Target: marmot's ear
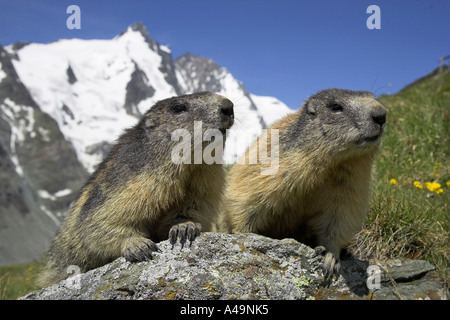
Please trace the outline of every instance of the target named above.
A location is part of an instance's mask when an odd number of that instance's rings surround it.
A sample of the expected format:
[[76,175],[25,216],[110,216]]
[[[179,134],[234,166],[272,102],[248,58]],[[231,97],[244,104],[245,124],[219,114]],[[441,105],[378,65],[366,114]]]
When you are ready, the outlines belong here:
[[313,101],[309,100],[307,100],[304,106],[306,111],[309,115],[315,116],[317,111],[316,112],[316,107]]

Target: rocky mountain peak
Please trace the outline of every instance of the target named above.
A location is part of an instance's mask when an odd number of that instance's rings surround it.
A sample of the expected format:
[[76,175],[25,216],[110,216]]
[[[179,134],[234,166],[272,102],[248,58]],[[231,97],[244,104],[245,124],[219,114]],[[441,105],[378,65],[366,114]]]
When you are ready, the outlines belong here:
[[205,57],[192,55],[191,53],[187,53],[175,59],[175,65],[178,72],[178,77],[182,79],[181,83],[185,84],[183,90],[187,92],[193,92],[194,90],[203,91],[220,92],[222,89],[219,80],[225,76],[228,71],[210,59]]
[[148,43],[152,45],[156,43],[157,42],[153,40],[149,32],[143,23],[139,22],[135,22],[122,32],[120,33],[118,37],[122,37],[126,35],[127,33],[132,32],[138,32],[143,36],[147,43]]

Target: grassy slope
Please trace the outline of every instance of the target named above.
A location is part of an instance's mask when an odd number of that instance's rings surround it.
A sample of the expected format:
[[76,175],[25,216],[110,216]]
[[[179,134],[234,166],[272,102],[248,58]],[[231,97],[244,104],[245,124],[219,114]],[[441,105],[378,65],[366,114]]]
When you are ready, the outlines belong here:
[[[444,73],[422,78],[394,96],[384,96],[379,99],[388,109],[388,129],[377,162],[377,180],[371,202],[371,208],[364,229],[357,235],[353,249],[361,258],[372,257],[379,259],[394,258],[419,258],[429,260],[441,270],[441,278],[449,280],[449,275],[447,269],[450,265],[449,222],[450,196],[450,187],[446,185],[450,178],[450,70],[446,69]],[[38,288],[34,285],[34,279],[43,264],[36,262],[0,268],[0,299],[15,299]],[[431,192],[423,183],[436,182],[441,184],[442,193]],[[414,181],[420,181],[423,190],[414,186]],[[391,179],[395,179],[395,184],[391,184]]]
[[22,296],[39,288],[35,283],[36,277],[42,268],[44,263],[38,262],[29,262],[29,263],[7,266],[0,267],[0,300],[11,299],[16,299]]
[[449,241],[450,215],[450,71],[447,67],[441,74],[434,73],[415,82],[396,95],[379,97],[379,101],[384,104],[388,111],[388,127],[377,162],[377,180],[371,202],[370,211],[363,231],[358,234],[354,248],[362,258],[370,256],[380,259],[399,257],[418,258],[429,260],[440,268],[442,278],[448,281],[449,275],[447,269],[450,265],[450,246]]

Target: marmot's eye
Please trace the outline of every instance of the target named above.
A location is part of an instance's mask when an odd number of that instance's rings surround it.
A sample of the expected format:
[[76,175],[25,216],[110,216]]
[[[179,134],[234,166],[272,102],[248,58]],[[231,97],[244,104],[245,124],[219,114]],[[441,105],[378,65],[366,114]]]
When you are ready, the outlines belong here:
[[341,105],[337,104],[333,104],[328,107],[334,112],[343,111],[343,107]]
[[185,105],[177,104],[179,105],[175,105],[174,104],[173,109],[176,113],[180,113],[186,111],[186,109],[187,109]]

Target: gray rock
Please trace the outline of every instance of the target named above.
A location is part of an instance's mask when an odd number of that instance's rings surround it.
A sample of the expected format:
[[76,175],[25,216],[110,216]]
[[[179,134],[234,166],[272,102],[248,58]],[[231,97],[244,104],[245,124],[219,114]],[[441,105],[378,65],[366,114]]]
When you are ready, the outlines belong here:
[[[183,249],[179,243],[173,247],[167,240],[158,244],[161,252],[154,254],[154,260],[132,264],[121,257],[109,264],[83,274],[79,274],[52,286],[26,295],[20,299],[204,299],[277,299],[281,300],[302,299],[395,299],[403,298],[410,299],[422,298],[445,299],[447,292],[438,280],[424,277],[434,269],[428,262],[409,260],[404,262],[396,261],[394,266],[382,265],[372,268],[385,270],[399,279],[415,279],[410,282],[398,283],[393,291],[391,281],[383,279],[384,273],[377,273],[378,281],[368,282],[367,268],[370,262],[352,259],[342,261],[342,275],[329,286],[324,285],[320,266],[322,257],[316,256],[314,250],[292,239],[277,240],[254,234],[233,234],[204,233],[190,245],[186,243]],[[379,289],[368,290],[368,285]]]
[[141,117],[142,115],[137,107],[138,103],[142,101],[153,96],[156,91],[152,86],[148,84],[148,79],[144,71],[141,70],[135,62],[135,71],[131,75],[131,79],[128,83],[126,87],[126,94],[124,107],[128,114],[133,115],[137,117]]

